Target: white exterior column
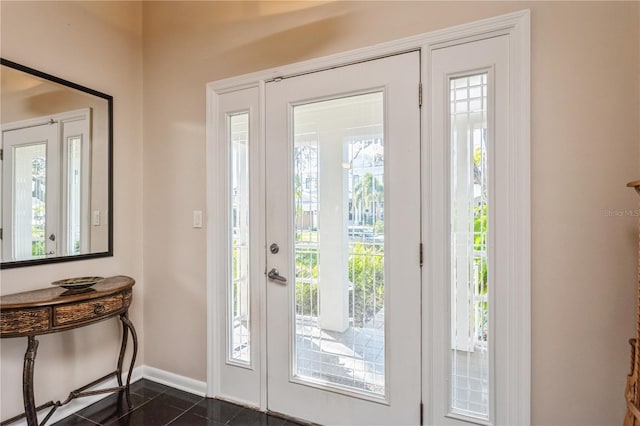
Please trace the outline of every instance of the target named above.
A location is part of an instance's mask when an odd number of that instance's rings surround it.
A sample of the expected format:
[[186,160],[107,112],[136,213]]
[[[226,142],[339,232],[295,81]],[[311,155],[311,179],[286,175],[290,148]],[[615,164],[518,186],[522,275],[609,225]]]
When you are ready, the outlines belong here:
[[343,332],[349,327],[348,290],[348,252],[347,235],[348,213],[348,169],[343,168],[343,162],[346,161],[347,153],[346,145],[342,143],[342,137],[341,132],[324,133],[319,146],[319,226],[318,230],[319,248],[319,272],[320,326],[324,329],[334,331]]
[[452,349],[472,352],[474,348],[472,332],[473,298],[473,292],[470,284],[473,278],[473,244],[474,240],[473,205],[474,194],[473,167],[473,150],[470,140],[466,137],[468,129],[468,120],[462,120],[456,127],[455,151],[453,157],[455,164],[455,178],[457,182],[452,201],[453,215],[453,229],[455,236],[455,264],[453,268],[455,287],[454,298],[455,307],[452,325]]

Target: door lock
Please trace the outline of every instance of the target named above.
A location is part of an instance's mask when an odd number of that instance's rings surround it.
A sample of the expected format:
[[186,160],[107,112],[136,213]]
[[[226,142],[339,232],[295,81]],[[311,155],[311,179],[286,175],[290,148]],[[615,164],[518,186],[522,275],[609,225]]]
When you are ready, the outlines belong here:
[[273,254],[277,254],[279,252],[279,248],[278,244],[274,243],[272,243],[269,248],[271,253]]

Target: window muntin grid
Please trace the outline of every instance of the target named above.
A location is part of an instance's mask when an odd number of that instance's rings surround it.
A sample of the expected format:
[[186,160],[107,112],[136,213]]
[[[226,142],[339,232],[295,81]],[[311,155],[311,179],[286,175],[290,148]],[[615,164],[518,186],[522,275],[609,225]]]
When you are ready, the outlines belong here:
[[488,151],[487,147],[488,125],[488,73],[483,73],[450,79],[451,205],[451,354],[450,411],[455,413],[488,421],[490,413],[489,388],[489,293],[490,273],[487,260],[488,222]]

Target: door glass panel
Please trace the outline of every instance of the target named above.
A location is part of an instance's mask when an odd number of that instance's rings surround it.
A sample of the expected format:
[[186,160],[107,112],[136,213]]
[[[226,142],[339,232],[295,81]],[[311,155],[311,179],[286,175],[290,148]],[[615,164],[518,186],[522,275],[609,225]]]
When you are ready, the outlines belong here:
[[82,139],[78,136],[67,138],[67,162],[68,166],[67,175],[68,188],[67,211],[67,229],[68,255],[81,254],[81,228],[82,206],[82,179],[85,179],[82,175]]
[[47,188],[46,175],[47,171],[46,152],[47,143],[40,143],[31,145],[15,146],[13,153],[14,162],[13,191],[14,196],[13,203],[13,224],[14,258],[20,260],[45,256],[46,248],[45,240],[46,222],[46,192]]
[[451,348],[451,412],[489,420],[489,310],[488,297],[490,278],[487,262],[488,166],[487,135],[487,73],[450,79],[451,195]]
[[231,251],[232,255],[231,264],[231,276],[228,292],[229,302],[228,315],[228,356],[230,361],[250,365],[250,281],[249,198],[249,134],[248,130],[249,120],[249,113],[241,113],[229,117],[228,123],[230,147],[230,195]]
[[381,396],[385,395],[384,258],[384,189],[383,92],[376,92],[299,105],[293,108],[294,150],[293,154],[294,170],[293,194],[295,214],[295,336],[293,373],[296,378],[316,384]]

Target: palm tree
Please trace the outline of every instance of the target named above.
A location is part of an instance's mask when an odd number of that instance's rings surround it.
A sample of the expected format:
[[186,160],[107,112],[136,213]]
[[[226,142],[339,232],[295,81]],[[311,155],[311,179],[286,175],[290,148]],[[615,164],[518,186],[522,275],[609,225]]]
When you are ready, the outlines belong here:
[[[384,200],[384,191],[383,184],[375,177],[370,173],[366,173],[354,187],[353,190],[353,203],[361,212],[368,208],[371,213],[374,209],[377,210],[377,204]],[[365,223],[367,220],[365,216]]]

